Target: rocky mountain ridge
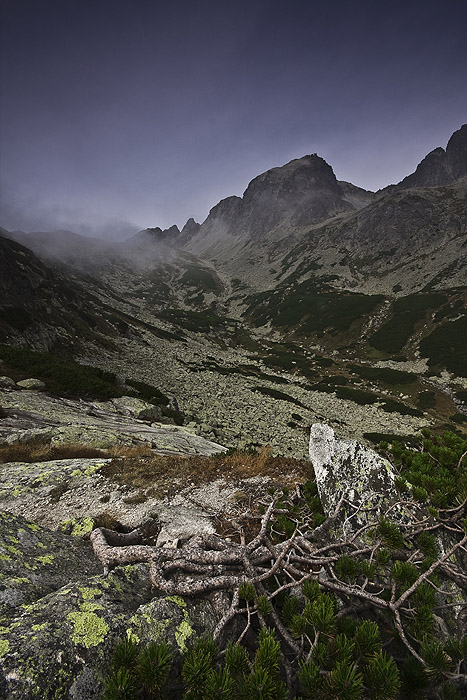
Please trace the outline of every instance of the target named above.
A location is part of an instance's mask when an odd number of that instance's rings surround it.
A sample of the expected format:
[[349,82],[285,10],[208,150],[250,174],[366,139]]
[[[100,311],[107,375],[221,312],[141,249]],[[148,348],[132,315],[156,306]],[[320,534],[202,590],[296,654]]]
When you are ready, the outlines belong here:
[[[417,174],[374,194],[338,180],[329,165],[314,153],[255,177],[241,197],[230,197],[216,205],[201,225],[190,219],[183,228],[149,229],[113,246],[71,235],[14,236],[38,255],[5,237],[0,237],[6,281],[0,301],[2,341],[67,354],[97,366],[153,384],[176,396],[186,415],[197,422],[204,436],[227,445],[267,443],[298,456],[303,450],[303,428],[309,421],[325,419],[354,437],[356,416],[360,435],[415,431],[427,422],[446,423],[456,416],[456,429],[463,428],[463,377],[467,376],[461,339],[465,333],[467,204],[467,179],[464,175],[466,125],[451,137],[446,151],[424,161]],[[438,184],[438,160],[450,178]],[[279,435],[274,432],[277,410],[283,418]]]

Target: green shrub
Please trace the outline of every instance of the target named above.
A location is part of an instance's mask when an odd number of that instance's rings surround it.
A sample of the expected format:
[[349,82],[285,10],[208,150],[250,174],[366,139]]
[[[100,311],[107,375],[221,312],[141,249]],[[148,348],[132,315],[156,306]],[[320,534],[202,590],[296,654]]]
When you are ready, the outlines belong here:
[[420,352],[422,356],[428,358],[428,362],[429,366],[444,367],[458,376],[467,377],[467,355],[465,351],[465,339],[467,336],[467,316],[464,316],[454,321],[447,322],[439,326],[420,342]]
[[137,697],[143,697],[147,700],[154,700],[165,697],[165,691],[167,686],[169,673],[172,661],[172,653],[165,642],[158,643],[152,642],[145,646],[141,646],[129,638],[116,645],[114,650],[111,668],[104,682],[105,687],[104,700],[120,700],[125,699],[132,700]]
[[380,327],[370,338],[370,344],[375,348],[389,354],[395,354],[401,351],[415,330],[415,324],[426,317],[427,312],[440,306],[445,300],[444,294],[436,293],[417,293],[396,299],[392,306],[392,318]]
[[116,385],[116,376],[110,372],[86,365],[82,365],[72,360],[47,353],[38,352],[23,348],[12,347],[0,345],[0,357],[11,367],[32,377],[37,378],[44,381],[49,391],[60,396],[76,398],[91,398],[105,400],[119,396],[123,393]]

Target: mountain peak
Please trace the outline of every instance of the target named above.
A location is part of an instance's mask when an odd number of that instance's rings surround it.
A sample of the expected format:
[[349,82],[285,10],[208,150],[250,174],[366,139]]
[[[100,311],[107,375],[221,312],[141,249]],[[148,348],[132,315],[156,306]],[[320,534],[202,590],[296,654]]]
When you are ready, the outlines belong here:
[[275,194],[281,198],[286,197],[293,192],[300,195],[313,189],[329,189],[337,193],[339,187],[336,177],[331,166],[322,158],[316,154],[311,154],[293,160],[282,166],[273,168],[263,173],[252,180],[245,191],[243,197],[246,203],[257,196],[259,192],[266,190],[271,194]]
[[430,187],[448,185],[467,175],[467,124],[464,124],[460,129],[454,132],[449,141],[445,150],[441,147],[436,148],[427,155],[418,165],[415,172],[404,178],[396,187],[400,189],[405,189],[417,187]]
[[459,179],[467,175],[467,124],[463,124],[459,130],[455,131],[449,140],[446,149],[446,155],[450,170],[454,179]]

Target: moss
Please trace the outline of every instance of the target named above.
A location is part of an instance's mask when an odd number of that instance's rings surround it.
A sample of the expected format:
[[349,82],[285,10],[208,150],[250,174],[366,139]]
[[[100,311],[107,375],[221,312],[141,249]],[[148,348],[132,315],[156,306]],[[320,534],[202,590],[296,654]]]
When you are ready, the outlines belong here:
[[109,629],[105,620],[93,612],[83,611],[81,612],[72,612],[67,615],[67,619],[73,623],[74,630],[71,639],[76,644],[80,644],[88,648],[96,646],[104,641]]
[[194,631],[187,620],[188,619],[184,619],[177,628],[175,632],[175,638],[178,645],[181,651],[186,651],[186,640],[192,635]]
[[4,656],[8,653],[9,649],[9,641],[7,640],[0,640],[0,658]]

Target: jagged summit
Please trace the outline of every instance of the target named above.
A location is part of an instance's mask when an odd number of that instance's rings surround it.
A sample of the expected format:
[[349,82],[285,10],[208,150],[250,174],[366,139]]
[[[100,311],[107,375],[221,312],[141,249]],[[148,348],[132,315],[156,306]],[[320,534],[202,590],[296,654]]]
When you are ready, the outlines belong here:
[[181,239],[175,240],[176,244],[188,245],[189,249],[198,253],[204,253],[210,250],[213,242],[220,236],[238,239],[247,237],[257,241],[275,230],[287,230],[309,226],[338,214],[356,210],[366,203],[361,201],[363,195],[370,195],[364,190],[338,181],[331,166],[322,158],[315,153],[292,161],[282,166],[273,168],[259,175],[250,182],[242,197],[232,196],[222,200],[210,210],[208,217],[201,226],[190,225],[183,233]]
[[420,162],[415,171],[400,182],[395,187],[399,189],[405,189],[419,187],[432,187],[448,185],[453,183],[467,175],[467,124],[464,124],[460,129],[453,133],[447,144],[446,151],[441,147],[434,149]]

